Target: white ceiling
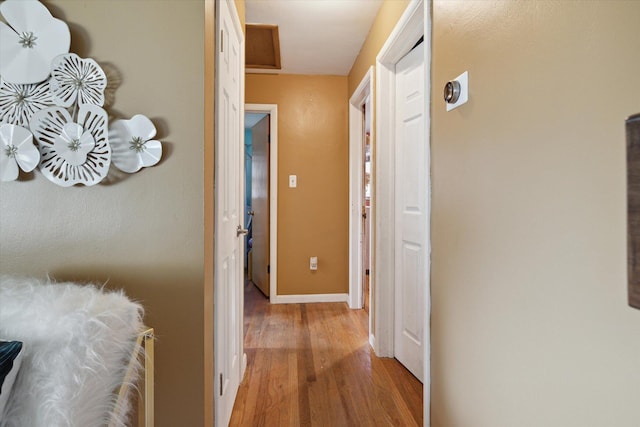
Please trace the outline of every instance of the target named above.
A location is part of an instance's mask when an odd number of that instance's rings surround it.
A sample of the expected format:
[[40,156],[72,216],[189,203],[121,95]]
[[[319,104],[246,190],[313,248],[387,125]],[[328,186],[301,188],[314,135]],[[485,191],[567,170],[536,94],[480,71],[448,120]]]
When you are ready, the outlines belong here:
[[246,0],[246,24],[274,24],[279,26],[279,32],[282,70],[261,72],[289,74],[309,74],[348,75],[353,63],[359,52],[383,0]]

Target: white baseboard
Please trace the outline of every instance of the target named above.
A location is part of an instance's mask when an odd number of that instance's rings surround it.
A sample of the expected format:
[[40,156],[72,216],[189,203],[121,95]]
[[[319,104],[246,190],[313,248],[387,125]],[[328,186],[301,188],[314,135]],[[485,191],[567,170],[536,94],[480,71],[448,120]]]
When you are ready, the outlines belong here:
[[337,302],[348,302],[349,293],[341,293],[339,294],[313,294],[291,295],[276,295],[270,298],[270,302],[273,304],[302,303],[314,303]]
[[375,336],[372,334],[370,334],[369,337],[369,342],[372,348],[375,349]]

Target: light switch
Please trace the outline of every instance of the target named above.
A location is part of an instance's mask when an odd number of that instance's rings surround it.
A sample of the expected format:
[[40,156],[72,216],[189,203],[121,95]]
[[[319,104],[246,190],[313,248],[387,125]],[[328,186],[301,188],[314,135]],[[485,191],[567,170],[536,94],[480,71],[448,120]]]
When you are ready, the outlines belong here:
[[296,188],[297,186],[297,175],[289,175],[289,187],[292,188]]
[[310,257],[310,270],[317,270],[318,266],[318,258],[316,257]]

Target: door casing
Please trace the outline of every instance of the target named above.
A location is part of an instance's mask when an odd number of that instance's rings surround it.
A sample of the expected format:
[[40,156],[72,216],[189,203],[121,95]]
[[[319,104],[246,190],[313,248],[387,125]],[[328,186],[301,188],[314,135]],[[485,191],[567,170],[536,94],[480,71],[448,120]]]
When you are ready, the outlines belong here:
[[278,109],[276,104],[245,104],[245,112],[254,113],[264,113],[269,115],[270,134],[269,153],[269,215],[269,255],[270,269],[269,284],[270,302],[277,302],[277,228],[278,166]]
[[[370,311],[375,317],[372,343],[376,354],[382,357],[393,357],[394,349],[394,338],[395,244],[396,240],[395,227],[388,226],[395,223],[395,211],[394,188],[396,143],[395,142],[395,64],[415,46],[417,40],[424,35],[424,42],[421,48],[425,49],[425,97],[427,101],[425,119],[425,123],[427,175],[430,180],[430,131],[431,55],[431,0],[412,0],[399,20],[376,58],[376,117],[376,140],[374,161],[375,185],[374,189],[376,202],[373,218],[374,247],[373,260],[375,267],[372,279],[377,285],[371,289],[374,294]],[[424,291],[424,369],[423,398],[424,426],[430,426],[430,285],[430,237],[426,244],[425,272],[427,280],[427,287]],[[429,183],[427,202],[427,223],[430,224],[431,202],[431,187]]]
[[[361,281],[364,273],[363,258],[363,249],[360,241],[363,233],[362,219],[361,214],[363,196],[363,175],[364,163],[362,157],[362,146],[364,138],[363,132],[365,119],[362,113],[362,107],[373,93],[374,74],[372,65],[365,75],[349,100],[349,176],[350,187],[349,196],[350,200],[349,217],[349,297],[348,302],[351,309],[359,309],[363,307],[363,295]],[[371,210],[373,216],[375,202],[372,197]],[[373,128],[370,136],[373,140]],[[376,184],[372,180],[372,187]],[[374,284],[370,283],[370,289]]]

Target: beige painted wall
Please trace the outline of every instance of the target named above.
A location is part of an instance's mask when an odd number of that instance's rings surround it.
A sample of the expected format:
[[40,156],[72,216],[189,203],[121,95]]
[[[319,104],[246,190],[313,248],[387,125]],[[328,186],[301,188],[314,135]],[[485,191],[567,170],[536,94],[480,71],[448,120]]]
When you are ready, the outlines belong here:
[[[278,104],[278,295],[305,294],[348,293],[348,175],[347,76],[266,75],[248,74],[246,78],[246,103]],[[318,271],[309,271],[309,260],[310,256],[318,256]],[[297,174],[298,183],[297,188],[288,188],[288,175]]]
[[[435,1],[433,9],[432,176],[432,426],[506,427],[521,426],[570,427],[637,426],[640,422],[640,312],[626,306],[625,117],[640,110],[640,65],[638,29],[640,1],[602,1],[575,2]],[[469,70],[470,103],[447,114],[441,96],[445,81]]]
[[377,55],[409,3],[409,0],[384,0],[359,53],[355,60],[348,77],[349,85],[349,95],[351,96],[370,67],[375,65],[375,60]]
[[203,199],[203,44],[204,36],[203,1],[168,0],[164,1],[56,0],[46,2],[53,14],[69,23],[72,34],[72,51],[113,65],[119,72],[122,83],[116,91],[113,111],[127,117],[140,113],[152,118],[164,143],[164,158],[160,164],[108,185],[67,188],[58,187],[36,172],[30,180],[0,184],[0,272],[42,276],[48,274],[59,280],[75,279],[108,282],[108,288],[124,288],[128,295],[142,302],[146,309],[146,323],[156,328],[156,426],[199,426],[203,424]]
[[244,0],[234,0],[235,5],[240,19],[241,25],[244,31],[245,26],[246,6],[246,1]]

